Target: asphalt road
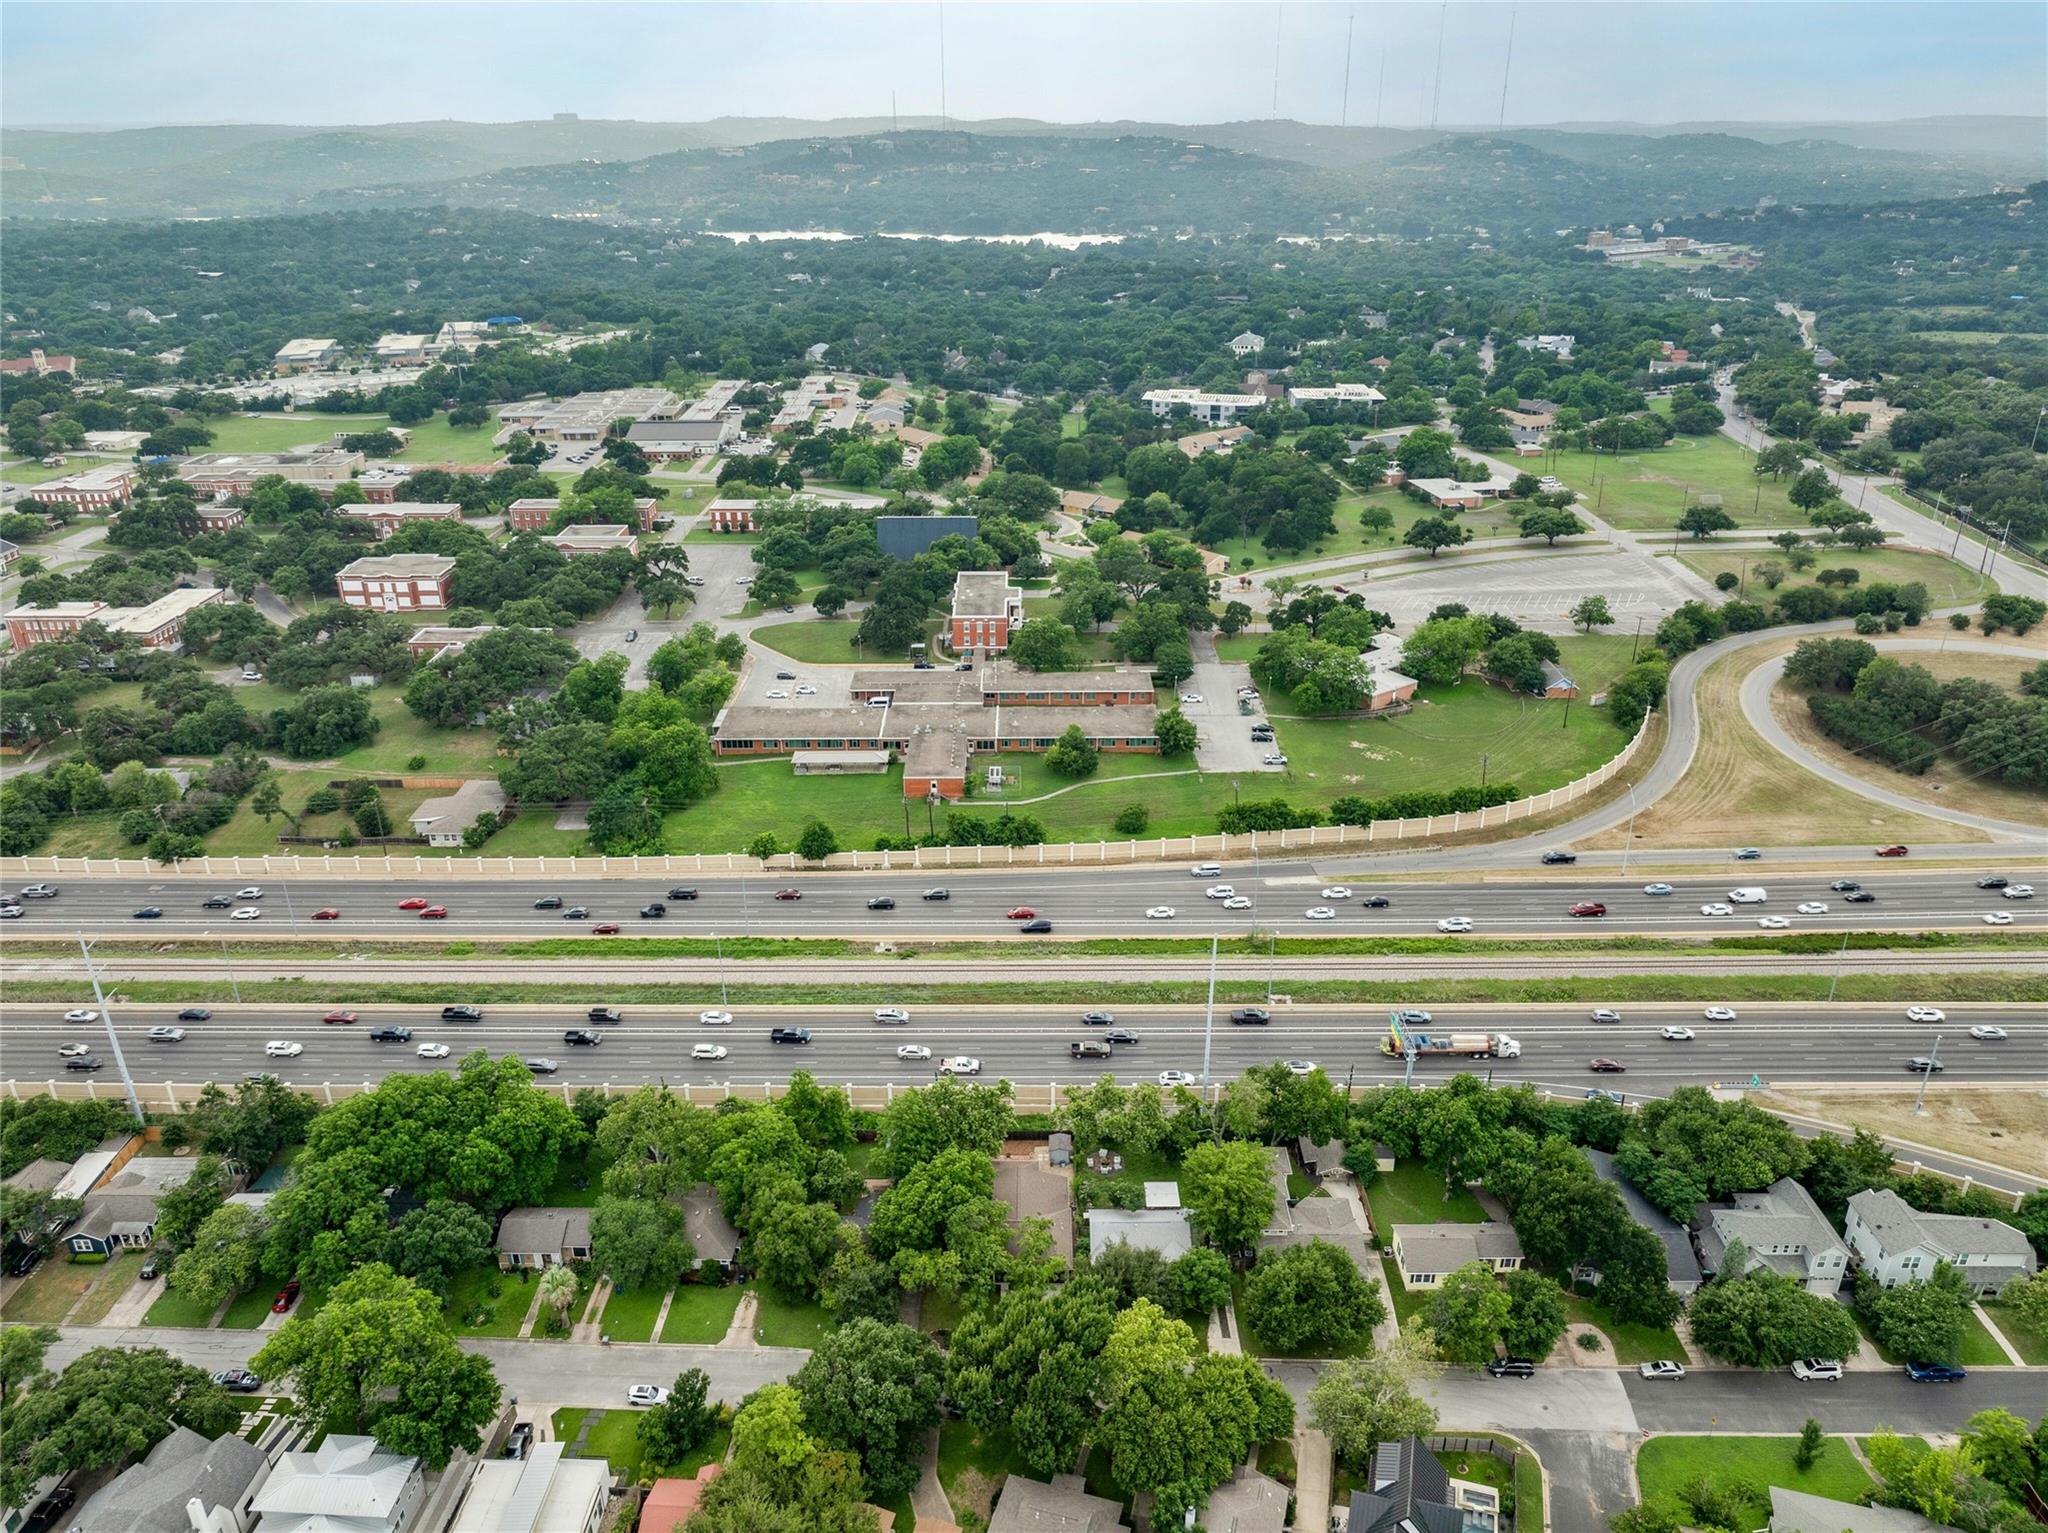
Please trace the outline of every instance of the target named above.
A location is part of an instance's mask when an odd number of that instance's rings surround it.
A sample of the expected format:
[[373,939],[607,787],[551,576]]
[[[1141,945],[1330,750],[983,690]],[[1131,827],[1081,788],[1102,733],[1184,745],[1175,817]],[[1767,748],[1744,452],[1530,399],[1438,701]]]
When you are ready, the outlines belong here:
[[[2048,930],[2048,898],[2010,901],[1978,888],[1970,870],[1921,871],[1867,857],[1828,868],[1740,862],[1672,880],[1675,893],[1657,897],[1603,869],[1582,877],[1460,884],[1403,882],[1382,877],[1353,881],[1353,898],[1324,900],[1325,874],[1293,863],[1231,864],[1219,877],[1191,877],[1187,869],[1090,869],[1083,878],[1056,867],[983,873],[886,872],[692,876],[677,883],[700,891],[695,901],[672,901],[661,920],[640,918],[642,904],[664,899],[672,880],[616,874],[602,882],[543,878],[489,881],[433,878],[215,880],[111,878],[61,880],[58,899],[31,901],[6,935],[82,934],[122,938],[278,936],[282,932],[344,939],[358,933],[532,938],[583,935],[597,922],[618,922],[632,935],[751,936],[854,935],[865,939],[1016,936],[1008,911],[1025,908],[1054,921],[1058,935],[1194,936],[1275,930],[1292,935],[1436,935],[1439,918],[1468,916],[1477,936],[1733,935],[1756,932],[1763,915],[1788,918],[1794,931],[1979,928],[1987,912],[2010,913],[2016,930]],[[234,896],[239,887],[261,887],[263,898],[237,902],[262,910],[260,921],[235,922],[228,911],[201,909],[205,896]],[[1738,885],[1765,888],[1767,904],[1734,906],[1729,916],[1703,916],[1701,904],[1724,901]],[[1850,904],[1827,887],[1842,866],[1879,896],[1875,904]],[[587,922],[532,907],[545,894],[588,909]],[[1204,892],[1221,884],[1254,901],[1252,909],[1231,911]],[[447,918],[428,921],[399,903],[414,896],[447,908]],[[2020,865],[2008,877],[2048,888],[2048,868]],[[1605,918],[1574,918],[1568,911],[1580,900],[1604,903]],[[1795,907],[1813,900],[1829,906],[1825,914],[1801,915]],[[1321,905],[1335,912],[1333,920],[1309,920],[1305,911]],[[865,908],[875,896],[895,899],[892,911]],[[945,902],[920,898],[934,886],[951,890]],[[134,920],[135,909],[160,908],[160,919]],[[1389,909],[1367,909],[1368,895],[1385,895]],[[331,922],[310,919],[323,907],[340,912]],[[1173,910],[1171,918],[1147,918],[1155,906]],[[799,900],[775,899],[782,888],[800,891]]]
[[[981,1061],[981,1074],[1026,1083],[1084,1083],[1108,1071],[1131,1082],[1170,1068],[1200,1075],[1207,1030],[1210,1075],[1221,1080],[1277,1058],[1305,1059],[1360,1083],[1402,1078],[1402,1062],[1379,1052],[1387,1014],[1346,1007],[1277,1007],[1268,1025],[1233,1025],[1222,1007],[1211,1032],[1199,1006],[1116,1007],[1115,1025],[1136,1032],[1138,1044],[1117,1046],[1111,1061],[1070,1058],[1068,1045],[1106,1030],[1080,1022],[1080,1008],[969,1008],[919,1005],[907,994],[908,1025],[878,1025],[867,1008],[737,1007],[730,1025],[703,1025],[696,1010],[630,1005],[619,1024],[588,1024],[580,1006],[487,1006],[482,1023],[443,1023],[435,1006],[359,1006],[354,1025],[322,1024],[322,1005],[214,1005],[210,1021],[176,1023],[176,1003],[124,1004],[111,1008],[130,1071],[143,1080],[233,1080],[258,1069],[304,1084],[375,1079],[391,1073],[452,1069],[468,1051],[557,1060],[550,1083],[619,1085],[651,1080],[711,1086],[785,1079],[796,1068],[852,1084],[928,1084],[938,1058],[965,1054]],[[1595,1085],[1637,1097],[1662,1095],[1681,1083],[1914,1080],[1904,1063],[1941,1040],[1942,1084],[2048,1080],[2048,1017],[2027,1006],[1953,1006],[1944,1025],[1908,1023],[1902,1001],[1895,1008],[1740,1005],[1734,1022],[1706,1022],[1699,1005],[1626,1005],[1618,1023],[1594,1023],[1588,1006],[1433,1007],[1428,1032],[1505,1032],[1523,1045],[1519,1059],[1425,1058],[1414,1066],[1419,1082],[1474,1069],[1575,1094]],[[13,1004],[0,1027],[7,1076],[26,1082],[65,1077],[59,1045],[86,1042],[109,1066],[94,1079],[117,1089],[103,1024],[65,1022],[63,1004]],[[813,1034],[808,1046],[770,1043],[772,1025],[801,1025]],[[370,1029],[395,1023],[414,1030],[410,1043],[373,1043]],[[566,1045],[563,1032],[589,1026],[604,1032],[597,1047]],[[151,1025],[182,1025],[187,1037],[180,1043],[149,1043]],[[1983,1043],[1967,1037],[1971,1024],[2002,1025],[2009,1039]],[[700,1041],[728,1048],[722,1061],[692,1061],[689,1048]],[[291,1059],[264,1056],[269,1040],[296,1041],[304,1051]],[[1597,1055],[1623,1062],[1626,1074],[1592,1074],[1588,1061]],[[930,1048],[933,1062],[898,1060],[895,1050],[905,1044]],[[1664,1041],[1659,1030],[1668,1023],[1692,1028],[1693,1041]],[[416,1049],[429,1042],[451,1047],[446,1061],[421,1059]]]

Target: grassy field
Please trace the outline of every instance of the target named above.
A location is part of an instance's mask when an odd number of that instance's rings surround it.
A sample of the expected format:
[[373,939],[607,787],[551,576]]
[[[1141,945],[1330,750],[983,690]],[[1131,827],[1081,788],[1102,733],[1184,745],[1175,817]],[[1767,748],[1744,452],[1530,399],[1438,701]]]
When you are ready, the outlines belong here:
[[[335,434],[370,433],[393,426],[388,416],[380,414],[342,415],[296,413],[282,417],[234,416],[206,422],[215,439],[202,452],[276,452],[327,443]],[[444,413],[410,428],[406,447],[394,460],[400,462],[488,463],[497,461],[501,451],[492,444],[492,427],[451,428]]]
[[38,461],[29,459],[15,459],[0,467],[0,478],[12,484],[33,485],[64,477],[90,467],[99,466],[119,460],[95,455],[79,455],[65,454],[66,462],[55,466],[47,466]]
[[722,1339],[730,1327],[733,1316],[746,1289],[736,1284],[713,1286],[688,1283],[678,1285],[659,1339],[668,1344],[712,1344]]
[[1381,1174],[1366,1194],[1376,1231],[1391,1245],[1391,1227],[1396,1224],[1465,1223],[1486,1223],[1485,1213],[1471,1193],[1461,1187],[1446,1199],[1443,1175],[1418,1162],[1402,1162],[1392,1171]]
[[1627,530],[1673,530],[1684,506],[1697,503],[1701,495],[1720,494],[1724,511],[1742,527],[1808,527],[1807,516],[1785,498],[1791,479],[1760,479],[1752,472],[1753,454],[1719,433],[1703,437],[1678,437],[1662,448],[1640,453],[1611,454],[1564,451],[1551,454],[1537,471],[1553,473],[1580,494],[1587,507],[1608,524]]
[[9,1322],[28,1324],[56,1323],[61,1320],[84,1295],[102,1269],[99,1264],[69,1262],[59,1253],[53,1253],[10,1295],[2,1318]]
[[[1334,534],[1305,549],[1271,550],[1261,536],[1228,539],[1208,546],[1229,559],[1233,570],[1270,569],[1400,547],[1404,533],[1418,518],[1437,514],[1436,509],[1395,489],[1382,487],[1366,493],[1345,492],[1336,504]],[[1509,534],[1516,530],[1512,510],[1488,504],[1480,509],[1456,514],[1455,518],[1474,539]],[[1393,514],[1395,524],[1387,530],[1369,532],[1360,525],[1357,514],[1368,505],[1383,506]]]
[[1426,1313],[1431,1298],[1428,1292],[1408,1289],[1403,1282],[1397,1265],[1390,1255],[1380,1257],[1384,1281],[1398,1326],[1405,1327],[1411,1317]]
[[791,1301],[780,1298],[767,1288],[754,1285],[758,1305],[756,1331],[756,1340],[765,1346],[815,1347],[835,1323],[822,1305],[815,1302]]
[[2048,1366],[2048,1327],[2028,1325],[2014,1312],[2002,1304],[1992,1301],[1985,1306],[1994,1324],[2030,1366]]
[[1780,1487],[1850,1503],[1873,1485],[1844,1440],[1830,1436],[1813,1468],[1800,1472],[1793,1459],[1798,1437],[1710,1436],[1653,1436],[1642,1444],[1637,1459],[1638,1484],[1643,1498],[1665,1497],[1682,1506],[1679,1491],[1702,1477],[1723,1488],[1744,1494],[1750,1515],[1743,1527],[1761,1527],[1769,1520],[1768,1488]]
[[[453,1277],[443,1310],[453,1331],[460,1336],[516,1337],[533,1300],[533,1287],[511,1275],[500,1273],[494,1263],[486,1262]],[[495,1296],[491,1292],[494,1283],[498,1290]]]
[[208,1325],[215,1310],[219,1307],[217,1301],[200,1302],[174,1293],[166,1289],[147,1310],[143,1323],[148,1326],[188,1328],[204,1328]]
[[655,1322],[668,1291],[665,1287],[654,1286],[632,1291],[614,1289],[602,1310],[601,1333],[618,1342],[646,1342],[653,1339]]
[[222,1329],[255,1330],[268,1316],[277,1293],[273,1288],[261,1284],[234,1297],[221,1321]]
[[1741,550],[1702,544],[1682,546],[1676,558],[1709,581],[1725,571],[1744,581],[1735,594],[1767,606],[1775,594],[1814,583],[1810,577],[1820,569],[1853,568],[1859,570],[1861,583],[1919,581],[1926,585],[1933,608],[1972,604],[1997,591],[1996,583],[1969,567],[1937,553],[1903,548],[1884,548],[1862,551],[1846,548],[1814,549],[1820,560],[1806,575],[1789,578],[1773,592],[1753,576],[1758,566],[1768,561],[1784,562],[1781,552],[1774,548]]
[[818,664],[860,664],[863,658],[853,642],[858,623],[851,619],[823,619],[814,616],[765,626],[755,629],[752,637],[765,647],[799,661]]
[[632,1409],[592,1410],[566,1408],[555,1412],[552,1421],[555,1437],[565,1445],[574,1443],[585,1426],[590,1430],[575,1457],[606,1460],[628,1485],[640,1478],[644,1456],[638,1434],[639,1421],[644,1413]]
[[1684,1360],[1685,1354],[1681,1340],[1673,1329],[1650,1327],[1636,1323],[1618,1322],[1601,1306],[1580,1295],[1566,1293],[1567,1318],[1576,1323],[1594,1326],[1606,1336],[1616,1362],[1626,1366],[1664,1359]]

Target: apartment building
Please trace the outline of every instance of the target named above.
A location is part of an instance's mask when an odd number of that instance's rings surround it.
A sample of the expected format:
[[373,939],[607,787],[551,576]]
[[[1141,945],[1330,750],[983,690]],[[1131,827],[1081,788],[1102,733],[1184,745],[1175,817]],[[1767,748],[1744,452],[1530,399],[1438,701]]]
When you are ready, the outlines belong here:
[[1262,393],[1218,393],[1185,388],[1167,388],[1146,391],[1141,398],[1156,417],[1165,417],[1183,405],[1194,419],[1213,425],[1234,423],[1240,415],[1262,407],[1268,402]]

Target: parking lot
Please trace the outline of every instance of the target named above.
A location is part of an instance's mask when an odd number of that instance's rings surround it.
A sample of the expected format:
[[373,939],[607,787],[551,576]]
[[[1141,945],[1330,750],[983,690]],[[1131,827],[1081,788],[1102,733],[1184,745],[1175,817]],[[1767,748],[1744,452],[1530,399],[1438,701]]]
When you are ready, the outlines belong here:
[[[754,650],[751,664],[735,691],[733,701],[749,705],[770,706],[837,707],[849,704],[852,672],[847,667],[809,665],[764,649]],[[816,690],[811,695],[798,695],[798,687],[809,686]],[[783,691],[788,697],[777,699],[767,695],[772,691]],[[778,672],[793,672],[795,680],[778,677]]]
[[1652,626],[1697,594],[1669,561],[1619,548],[1610,552],[1528,557],[1480,563],[1469,560],[1448,561],[1411,573],[1374,575],[1361,586],[1345,581],[1363,592],[1370,607],[1388,613],[1402,631],[1409,631],[1441,603],[1460,602],[1475,611],[1500,613],[1530,626],[1558,632],[1570,629],[1570,609],[1587,595],[1604,595],[1616,619],[1631,624],[1640,615]]
[[[1194,675],[1180,686],[1181,695],[1196,694],[1202,698],[1201,703],[1181,702],[1181,709],[1198,727],[1196,763],[1203,772],[1244,773],[1277,772],[1282,768],[1264,765],[1262,758],[1279,747],[1250,739],[1251,725],[1265,716],[1262,704],[1250,717],[1238,711],[1237,688],[1253,684],[1246,663],[1198,659]],[[1162,708],[1170,700],[1161,696]]]

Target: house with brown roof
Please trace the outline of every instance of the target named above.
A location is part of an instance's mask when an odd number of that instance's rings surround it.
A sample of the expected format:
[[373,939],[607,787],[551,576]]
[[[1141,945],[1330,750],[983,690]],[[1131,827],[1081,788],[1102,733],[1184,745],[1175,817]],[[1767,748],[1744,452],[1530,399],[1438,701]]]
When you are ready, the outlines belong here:
[[1040,1164],[1036,1158],[1006,1156],[995,1159],[993,1196],[1007,1206],[1009,1227],[1020,1232],[1027,1218],[1046,1218],[1050,1229],[1053,1254],[1070,1265],[1074,1252],[1074,1222],[1071,1178]]

